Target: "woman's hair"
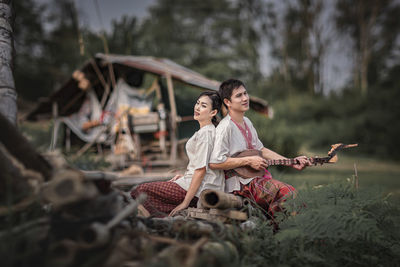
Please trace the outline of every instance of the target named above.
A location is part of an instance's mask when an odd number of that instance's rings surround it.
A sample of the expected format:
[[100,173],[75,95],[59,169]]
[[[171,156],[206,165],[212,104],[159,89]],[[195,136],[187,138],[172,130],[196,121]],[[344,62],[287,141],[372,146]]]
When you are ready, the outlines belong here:
[[[219,92],[213,91],[204,91],[206,92],[202,92],[197,99],[197,100],[203,96],[208,96],[211,100],[212,106],[211,110],[217,110],[217,114],[220,112],[222,103],[221,99],[218,93]],[[213,122],[214,126],[217,126],[219,122],[217,118],[217,115],[214,115],[212,119],[212,124]]]

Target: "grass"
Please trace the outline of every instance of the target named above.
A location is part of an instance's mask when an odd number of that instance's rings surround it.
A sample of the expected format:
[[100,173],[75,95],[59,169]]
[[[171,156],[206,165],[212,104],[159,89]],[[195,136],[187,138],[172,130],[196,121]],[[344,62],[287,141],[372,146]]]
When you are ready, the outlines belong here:
[[294,186],[299,190],[312,186],[324,185],[342,181],[348,179],[354,179],[355,174],[355,170],[354,166],[356,166],[359,183],[359,188],[368,187],[372,187],[379,188],[385,194],[391,193],[398,199],[400,199],[400,166],[399,162],[381,160],[369,157],[355,156],[348,156],[340,154],[338,163],[332,164],[327,164],[309,167],[301,171],[291,170],[289,167],[281,170],[276,167],[271,167],[270,170],[274,178],[290,184]]

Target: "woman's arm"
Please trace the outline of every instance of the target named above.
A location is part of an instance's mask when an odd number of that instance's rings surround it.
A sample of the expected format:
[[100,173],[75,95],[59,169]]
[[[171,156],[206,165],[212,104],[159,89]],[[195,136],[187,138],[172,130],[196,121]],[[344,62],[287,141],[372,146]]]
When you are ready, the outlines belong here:
[[173,216],[179,211],[187,208],[198,190],[201,184],[206,173],[206,167],[202,167],[204,168],[196,169],[194,172],[190,185],[183,201],[183,202],[174,209],[173,209],[169,215],[169,216]]

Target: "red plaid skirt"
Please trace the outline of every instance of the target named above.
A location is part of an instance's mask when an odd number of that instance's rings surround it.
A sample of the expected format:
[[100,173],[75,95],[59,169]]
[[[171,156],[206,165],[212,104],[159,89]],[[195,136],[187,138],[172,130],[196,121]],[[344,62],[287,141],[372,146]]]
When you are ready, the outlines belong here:
[[[154,182],[141,184],[136,187],[131,191],[131,195],[134,199],[141,193],[145,193],[147,196],[146,201],[142,204],[149,212],[152,216],[159,217],[165,217],[176,207],[183,202],[186,195],[187,191],[182,188],[174,182],[166,181],[168,182]],[[198,198],[194,197],[191,202],[189,206],[194,208],[197,204]]]
[[251,200],[263,209],[269,217],[273,217],[275,212],[283,210],[282,203],[286,201],[289,197],[295,197],[295,188],[292,186],[277,180],[273,179],[270,173],[266,170],[266,174],[262,177],[258,177],[254,178],[251,182],[245,185],[241,183],[241,190],[232,192],[233,194],[242,196]]

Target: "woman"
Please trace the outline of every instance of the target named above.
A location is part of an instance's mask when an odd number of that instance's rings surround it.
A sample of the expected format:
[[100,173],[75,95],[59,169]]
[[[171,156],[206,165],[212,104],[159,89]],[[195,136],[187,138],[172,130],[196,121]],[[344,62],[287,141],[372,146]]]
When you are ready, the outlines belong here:
[[216,116],[220,110],[222,104],[218,93],[214,92],[203,92],[198,98],[194,108],[194,119],[198,121],[200,128],[186,143],[186,150],[189,160],[187,170],[184,175],[178,175],[166,182],[156,182],[141,184],[131,191],[131,195],[134,199],[141,193],[146,193],[147,197],[146,202],[142,205],[152,216],[163,217],[167,215],[173,216],[178,212],[190,206],[196,206],[200,193],[205,189],[209,189],[224,190],[224,180],[212,170],[208,168],[209,158],[213,149],[215,134],[215,127],[217,124]]

